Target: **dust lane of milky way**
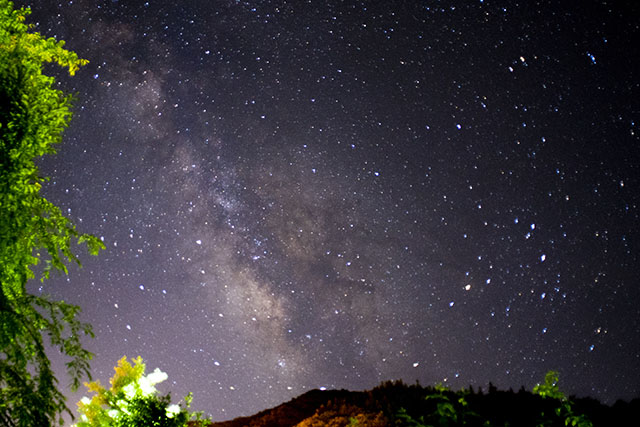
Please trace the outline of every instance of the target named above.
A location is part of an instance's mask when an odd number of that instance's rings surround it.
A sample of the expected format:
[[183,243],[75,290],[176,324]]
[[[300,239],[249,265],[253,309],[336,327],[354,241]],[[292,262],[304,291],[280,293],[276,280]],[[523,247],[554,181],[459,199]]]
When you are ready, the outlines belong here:
[[[158,366],[170,376],[161,389],[177,398],[194,391],[194,409],[207,411],[216,421],[251,414],[318,387],[364,389],[388,379],[463,386],[533,387],[549,369],[558,369],[564,392],[611,402],[640,396],[640,289],[638,281],[639,138],[638,36],[639,6],[631,2],[584,1],[578,6],[555,2],[472,1],[358,2],[320,1],[31,1],[31,20],[43,35],[56,37],[89,62],[73,79],[54,69],[62,89],[76,94],[75,114],[58,154],[40,162],[43,174],[53,176],[44,193],[86,231],[102,237],[108,249],[97,258],[83,257],[84,268],[42,284],[41,291],[80,305],[98,337],[86,343],[95,354],[93,374],[105,383],[120,356],[143,356],[150,370]],[[53,357],[65,385],[63,361]],[[86,391],[68,395],[72,406]]]

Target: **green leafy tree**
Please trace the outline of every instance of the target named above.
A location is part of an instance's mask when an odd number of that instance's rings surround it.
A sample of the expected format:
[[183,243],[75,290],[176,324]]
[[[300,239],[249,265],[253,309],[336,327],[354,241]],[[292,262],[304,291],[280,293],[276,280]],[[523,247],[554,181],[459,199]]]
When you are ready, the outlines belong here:
[[480,425],[480,419],[479,415],[470,409],[466,397],[471,392],[463,389],[456,393],[451,391],[446,387],[441,384],[437,384],[434,388],[433,392],[426,396],[424,400],[435,402],[435,411],[427,416],[420,416],[417,420],[410,416],[404,408],[401,408],[397,414],[398,421],[402,425],[418,427],[437,426],[459,426],[472,424],[475,425]]
[[[73,389],[77,388],[82,377],[89,374],[90,353],[82,347],[80,339],[83,334],[92,336],[91,326],[78,320],[79,307],[44,296],[27,293],[26,282],[36,277],[34,271],[39,271],[41,280],[48,278],[52,270],[67,273],[67,263],[79,263],[72,250],[72,245],[86,243],[91,254],[95,255],[104,245],[94,236],[79,233],[73,224],[59,209],[40,194],[41,185],[47,179],[39,176],[35,160],[41,156],[52,153],[71,117],[71,97],[54,88],[55,79],[42,73],[44,63],[53,63],[66,68],[71,75],[87,62],[64,48],[64,42],[43,37],[24,22],[30,9],[14,9],[12,1],[0,0],[0,425],[15,426],[45,426],[63,422],[60,415],[65,411],[70,414],[46,353],[43,335],[47,334],[51,346],[70,358],[67,365]],[[45,264],[36,270],[34,266],[41,262]]]
[[185,408],[178,404],[171,404],[170,395],[158,396],[155,385],[167,379],[167,375],[156,368],[151,374],[145,376],[145,365],[140,357],[133,359],[133,366],[123,357],[118,362],[114,375],[110,380],[111,387],[107,389],[98,381],[85,384],[89,391],[96,394],[90,399],[84,396],[78,404],[82,420],[75,427],[128,427],[145,426],[168,427],[184,427],[192,418],[196,418],[196,425],[204,425],[201,419],[202,413],[192,413],[188,411],[191,401],[191,393],[185,399]]
[[[545,382],[542,384],[537,384],[533,389],[533,393],[537,394],[546,399],[554,399],[559,403],[555,411],[555,415],[561,419],[563,419],[566,426],[588,427],[592,427],[591,421],[584,414],[576,414],[573,409],[573,402],[564,395],[559,389],[558,383],[559,381],[559,374],[555,371],[548,371],[545,376]],[[542,427],[548,425],[552,424],[551,416],[543,413],[542,418],[538,425]]]
[[548,398],[555,399],[562,401],[566,399],[565,395],[559,389],[558,383],[559,381],[559,376],[558,372],[554,371],[550,371],[545,374],[545,382],[537,384],[533,389],[533,393],[539,395],[544,398]]

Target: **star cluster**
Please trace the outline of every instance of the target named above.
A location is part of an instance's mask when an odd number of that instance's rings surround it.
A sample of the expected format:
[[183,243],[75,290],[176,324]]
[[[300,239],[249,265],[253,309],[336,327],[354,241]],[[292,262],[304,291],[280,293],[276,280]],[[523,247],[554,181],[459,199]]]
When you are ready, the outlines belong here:
[[[141,355],[151,369],[158,367],[170,375],[166,390],[176,397],[195,392],[194,406],[219,420],[254,413],[317,387],[363,389],[389,379],[464,386],[532,387],[550,368],[560,371],[561,388],[569,394],[595,397],[607,403],[640,396],[640,285],[638,281],[639,143],[639,7],[631,2],[584,1],[578,7],[560,2],[468,1],[361,2],[325,1],[35,1],[30,2],[35,30],[62,40],[89,63],[73,79],[57,73],[61,88],[76,94],[75,114],[58,154],[41,162],[42,171],[53,178],[45,193],[85,231],[102,237],[108,249],[96,258],[83,257],[84,268],[46,282],[39,290],[80,305],[98,337],[86,343],[95,354],[93,374],[105,382],[119,357]],[[83,393],[70,394],[71,404]]]

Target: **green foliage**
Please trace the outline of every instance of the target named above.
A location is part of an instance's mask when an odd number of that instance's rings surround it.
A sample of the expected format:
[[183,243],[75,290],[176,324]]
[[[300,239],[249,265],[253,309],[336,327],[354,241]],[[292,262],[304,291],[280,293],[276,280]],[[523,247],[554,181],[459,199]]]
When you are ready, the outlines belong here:
[[44,260],[41,280],[47,279],[53,269],[67,274],[67,262],[80,263],[72,251],[72,243],[86,243],[92,255],[105,247],[95,236],[81,234],[56,206],[40,195],[41,184],[47,179],[39,176],[35,158],[55,152],[55,145],[61,141],[61,134],[71,118],[70,98],[54,87],[54,79],[41,73],[44,63],[54,63],[66,68],[72,76],[87,61],[64,49],[64,42],[29,32],[32,27],[24,23],[30,9],[14,9],[11,1],[0,0],[0,424],[11,426],[47,426],[55,423],[63,411],[69,412],[63,395],[59,390],[44,347],[43,334],[48,334],[51,346],[71,358],[67,365],[73,388],[77,388],[82,377],[89,374],[90,353],[80,345],[81,334],[92,336],[91,327],[77,319],[80,309],[63,301],[52,301],[45,296],[31,295],[26,290],[27,280],[35,277],[34,266]]
[[[486,408],[476,405],[473,411],[469,402],[474,396],[471,390],[462,390],[458,392],[453,392],[441,385],[436,385],[425,398],[425,404],[419,417],[410,415],[403,407],[396,414],[397,425],[418,427],[435,426],[493,425],[493,420],[488,419],[487,415],[492,416],[491,411],[487,412]],[[545,375],[545,382],[534,387],[533,394],[543,398],[538,398],[543,405],[537,406],[551,409],[552,411],[542,412],[535,423],[539,426],[553,426],[561,424],[567,426],[592,427],[592,424],[584,414],[576,414],[573,408],[573,403],[558,388],[559,376],[557,372],[551,371]],[[482,411],[483,417],[477,413]],[[494,390],[494,394],[500,393]],[[506,410],[503,406],[500,410]]]
[[396,417],[402,425],[419,427],[434,426],[459,426],[473,424],[478,426],[479,415],[470,410],[466,397],[469,392],[464,389],[456,393],[451,391],[446,387],[441,384],[437,384],[434,388],[432,393],[425,397],[425,401],[432,401],[436,404],[435,411],[426,416],[420,416],[417,420],[411,417],[404,408],[400,409]]
[[145,365],[140,357],[133,359],[133,366],[123,356],[115,368],[115,374],[110,380],[111,387],[107,389],[101,385],[99,381],[84,384],[87,389],[95,394],[91,399],[84,397],[78,404],[82,419],[75,427],[126,427],[145,426],[168,427],[183,427],[193,418],[202,425],[201,419],[202,413],[190,413],[188,409],[192,398],[190,393],[185,399],[185,407],[170,403],[170,395],[157,396],[155,385],[165,380],[168,376],[158,369],[145,377]]
[[565,395],[559,390],[558,384],[559,380],[559,376],[558,372],[554,371],[548,371],[545,376],[545,380],[544,384],[537,384],[533,389],[533,393],[541,396],[545,398],[550,398],[565,401],[566,399]]
[[[558,405],[555,410],[555,415],[564,421],[565,426],[592,427],[591,421],[584,414],[575,414],[573,408],[573,403],[560,391],[558,386],[559,378],[558,372],[554,371],[549,371],[545,376],[545,380],[544,384],[537,384],[533,389],[533,393],[541,396],[546,399],[554,399],[558,401]],[[552,422],[549,416],[542,413],[541,420],[538,425],[543,426],[551,425]]]

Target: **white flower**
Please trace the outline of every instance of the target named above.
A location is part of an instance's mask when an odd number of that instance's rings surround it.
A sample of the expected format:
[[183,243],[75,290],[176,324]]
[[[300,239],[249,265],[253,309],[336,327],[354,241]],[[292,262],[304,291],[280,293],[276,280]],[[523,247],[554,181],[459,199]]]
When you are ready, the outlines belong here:
[[167,418],[172,418],[176,415],[180,413],[181,409],[179,405],[175,404],[171,404],[173,405],[168,406],[166,410]]
[[166,380],[169,376],[158,368],[156,368],[153,372],[146,377],[152,386]]
[[141,392],[143,396],[148,396],[152,395],[156,393],[156,390],[152,383],[151,383],[147,377],[141,377],[138,381],[138,385]]
[[138,381],[138,383],[140,390],[144,396],[148,396],[156,393],[155,385],[167,379],[168,375],[156,368],[153,372],[145,377],[141,377]]
[[135,395],[136,394],[135,383],[134,384],[133,382],[128,384],[123,388],[123,392],[124,392],[126,397],[129,399],[133,398]]

